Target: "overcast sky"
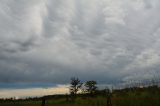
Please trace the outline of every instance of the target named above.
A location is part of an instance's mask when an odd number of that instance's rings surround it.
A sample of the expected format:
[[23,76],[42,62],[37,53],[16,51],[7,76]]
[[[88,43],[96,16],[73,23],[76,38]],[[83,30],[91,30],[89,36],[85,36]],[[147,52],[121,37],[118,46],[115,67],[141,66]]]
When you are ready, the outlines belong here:
[[151,79],[160,75],[160,13],[159,15],[160,7],[160,0],[0,0],[0,88],[4,88],[11,84],[19,86],[19,83],[24,84],[33,83],[33,87],[37,83],[42,83],[65,84],[69,83],[71,77],[75,76],[80,78],[82,81],[91,80],[95,80],[99,82],[108,84],[126,82],[132,80],[142,80]]

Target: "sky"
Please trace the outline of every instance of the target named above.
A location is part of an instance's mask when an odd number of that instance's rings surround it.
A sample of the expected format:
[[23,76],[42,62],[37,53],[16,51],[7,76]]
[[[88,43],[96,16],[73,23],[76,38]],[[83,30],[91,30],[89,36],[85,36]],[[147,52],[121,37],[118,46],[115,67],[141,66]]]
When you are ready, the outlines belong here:
[[[21,94],[20,90],[32,90],[35,95],[37,95],[35,88],[40,92],[47,87],[51,89],[57,89],[58,85],[65,85],[69,83],[71,77],[78,77],[81,81],[95,80],[100,84],[114,84],[125,83],[129,81],[142,81],[155,78],[159,78],[160,72],[160,16],[159,12],[160,8],[160,0],[0,0],[0,97],[6,97],[6,92],[10,92],[15,91]],[[12,94],[10,96],[16,96],[18,93]]]

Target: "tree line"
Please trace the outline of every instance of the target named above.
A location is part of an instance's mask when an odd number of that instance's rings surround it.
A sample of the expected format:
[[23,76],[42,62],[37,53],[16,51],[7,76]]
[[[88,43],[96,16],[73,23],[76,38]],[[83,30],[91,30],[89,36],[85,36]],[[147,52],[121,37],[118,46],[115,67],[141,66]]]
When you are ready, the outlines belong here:
[[[97,82],[93,80],[85,81],[87,82],[83,83],[78,79],[80,78],[72,77],[71,79],[70,86],[69,90],[70,90],[71,99],[74,103],[74,101],[76,97],[76,93],[77,95],[78,91],[80,91],[86,94],[88,94],[92,96],[97,93],[98,92],[96,92],[98,88],[97,86]],[[107,103],[107,106],[112,106],[111,98],[112,94],[110,90],[109,89],[105,89],[103,93],[105,93],[102,95],[105,95]]]
[[84,83],[83,83],[78,79],[80,78],[72,77],[71,79],[70,86],[69,90],[71,95],[76,95],[78,91],[80,91],[84,93],[94,94],[98,87],[97,86],[97,82],[93,80],[87,81]]

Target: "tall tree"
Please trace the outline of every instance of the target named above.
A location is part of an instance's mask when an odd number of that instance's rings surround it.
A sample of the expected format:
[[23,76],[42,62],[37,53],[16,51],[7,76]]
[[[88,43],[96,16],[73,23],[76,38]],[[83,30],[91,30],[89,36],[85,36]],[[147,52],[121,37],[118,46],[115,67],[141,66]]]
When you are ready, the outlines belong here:
[[88,81],[85,83],[86,91],[91,94],[92,94],[96,91],[97,87],[96,84],[97,86],[97,82],[92,80],[93,81]]
[[70,92],[72,95],[76,95],[77,93],[80,89],[83,83],[77,78],[74,77],[72,78],[71,79],[70,85],[71,84],[70,88]]

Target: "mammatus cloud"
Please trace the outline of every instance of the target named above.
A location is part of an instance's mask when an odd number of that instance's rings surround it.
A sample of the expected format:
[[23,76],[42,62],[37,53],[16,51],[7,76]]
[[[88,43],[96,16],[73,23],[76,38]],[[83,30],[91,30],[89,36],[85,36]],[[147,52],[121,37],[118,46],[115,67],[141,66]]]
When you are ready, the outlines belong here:
[[159,13],[160,5],[160,0],[125,0],[121,1],[115,0],[66,0],[68,1],[60,0],[34,0],[30,1],[22,0],[1,0],[0,3],[0,82],[6,83],[11,82],[17,83],[20,82],[29,83],[33,82],[38,83],[52,82],[57,84],[61,83],[62,84],[69,82],[70,77],[76,76],[83,80],[88,80],[92,79],[96,80],[100,83],[117,83],[130,80],[143,80],[152,78],[156,75],[159,76],[160,54],[160,17]]

